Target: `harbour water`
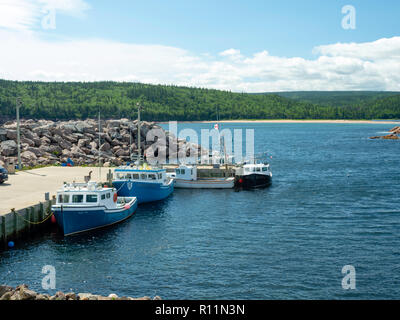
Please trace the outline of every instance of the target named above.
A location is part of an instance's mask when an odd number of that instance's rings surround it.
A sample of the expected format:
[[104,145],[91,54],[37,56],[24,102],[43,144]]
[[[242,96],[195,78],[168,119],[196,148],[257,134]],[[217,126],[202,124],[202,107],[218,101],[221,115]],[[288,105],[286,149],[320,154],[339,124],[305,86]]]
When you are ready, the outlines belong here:
[[[400,294],[400,210],[399,206],[400,146],[399,141],[371,140],[367,138],[391,129],[391,124],[360,124],[242,123],[223,125],[224,128],[238,129],[255,128],[255,152],[268,150],[272,157],[273,184],[270,188],[251,191],[215,190],[190,190],[178,189],[165,201],[141,205],[133,218],[117,226],[87,234],[65,238],[55,232],[37,238],[24,244],[18,242],[15,248],[0,253],[0,283],[14,286],[25,283],[38,292],[46,293],[41,286],[43,265],[53,265],[56,269],[56,289],[48,292],[62,291],[87,292],[106,295],[113,293],[130,296],[158,295],[165,299],[397,299]],[[356,290],[343,290],[341,269],[346,265],[353,265],[356,270]],[[196,129],[211,128],[212,124],[186,124],[178,126]]]

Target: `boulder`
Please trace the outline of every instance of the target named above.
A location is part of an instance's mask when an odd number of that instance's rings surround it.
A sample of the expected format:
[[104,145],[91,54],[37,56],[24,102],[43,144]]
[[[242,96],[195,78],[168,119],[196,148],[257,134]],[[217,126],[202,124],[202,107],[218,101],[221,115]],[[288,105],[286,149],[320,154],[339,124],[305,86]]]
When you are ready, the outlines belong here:
[[66,294],[65,295],[67,300],[77,300],[78,298],[78,297],[75,293],[71,292]]
[[13,287],[5,285],[0,285],[0,297],[2,297],[5,293],[10,292],[13,290]]
[[37,156],[33,152],[29,151],[25,151],[21,153],[21,158],[29,162],[31,162],[37,160]]
[[2,128],[0,128],[0,142],[7,140],[7,130],[6,130]]
[[7,135],[6,135],[9,140],[17,140],[17,131],[15,130],[7,130]]
[[7,140],[0,143],[0,154],[4,155],[5,156],[11,156],[16,154],[17,152],[17,145],[15,141],[13,140]]
[[100,151],[109,151],[111,147],[109,143],[107,142],[103,143],[100,147]]

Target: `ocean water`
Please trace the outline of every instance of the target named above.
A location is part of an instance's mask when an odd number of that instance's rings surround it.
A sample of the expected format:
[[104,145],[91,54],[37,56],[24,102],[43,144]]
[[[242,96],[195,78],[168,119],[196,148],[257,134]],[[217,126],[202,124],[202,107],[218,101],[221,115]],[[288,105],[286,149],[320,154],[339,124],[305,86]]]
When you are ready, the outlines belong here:
[[[18,243],[14,249],[0,252],[0,283],[15,285],[25,283],[35,290],[45,292],[41,287],[43,265],[53,265],[56,269],[56,290],[106,294],[114,293],[131,296],[158,295],[165,299],[398,299],[400,295],[400,141],[368,140],[367,138],[389,130],[393,126],[385,124],[264,124],[247,123],[243,124],[224,124],[224,128],[239,129],[255,129],[255,152],[269,150],[273,181],[271,188],[251,191],[217,190],[177,190],[165,201],[140,206],[133,218],[117,226],[83,235],[64,238],[54,231],[26,243]],[[342,289],[342,267],[350,264],[356,269],[356,290]],[[179,126],[196,129],[210,128],[213,124],[187,124]]]

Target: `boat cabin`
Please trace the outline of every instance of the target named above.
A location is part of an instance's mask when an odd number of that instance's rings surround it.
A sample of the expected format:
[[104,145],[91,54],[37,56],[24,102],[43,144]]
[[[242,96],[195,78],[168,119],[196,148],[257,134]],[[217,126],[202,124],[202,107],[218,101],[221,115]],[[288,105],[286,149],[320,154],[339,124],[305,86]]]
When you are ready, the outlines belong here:
[[115,169],[115,175],[114,180],[123,180],[143,182],[162,183],[166,183],[167,181],[166,170],[162,169],[153,169],[150,167],[145,168],[147,169],[133,168],[128,166],[128,167],[121,168]]
[[193,166],[184,165],[180,165],[179,167],[175,169],[175,173],[174,178],[177,179],[194,181],[197,180],[197,167]]
[[56,204],[66,206],[98,206],[113,207],[117,201],[116,190],[113,188],[104,188],[99,186],[94,182],[89,182],[88,184],[82,183],[65,184],[57,193],[57,200]]
[[264,175],[271,175],[269,163],[258,161],[254,162],[245,162],[242,166],[237,169],[236,170],[236,175],[242,176],[247,175],[255,174]]

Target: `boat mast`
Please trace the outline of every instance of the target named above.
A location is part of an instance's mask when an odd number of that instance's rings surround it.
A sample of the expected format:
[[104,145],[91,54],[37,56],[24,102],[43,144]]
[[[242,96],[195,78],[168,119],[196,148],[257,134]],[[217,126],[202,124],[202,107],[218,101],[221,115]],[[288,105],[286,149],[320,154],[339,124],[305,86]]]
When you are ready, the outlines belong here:
[[100,151],[101,143],[101,117],[100,110],[99,108],[98,119],[98,123],[99,129],[98,127],[99,134],[98,139],[98,157],[99,175],[99,180],[101,183],[101,149]]
[[137,105],[138,109],[138,135],[137,133],[138,139],[138,156],[139,166],[141,163],[141,124],[140,113],[141,107],[138,101]]

